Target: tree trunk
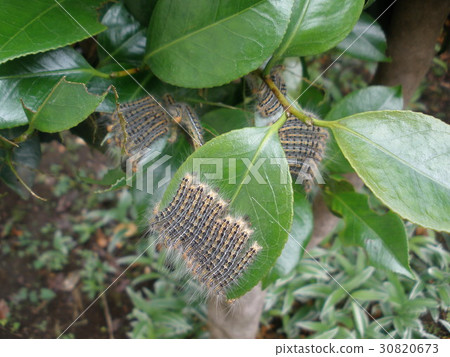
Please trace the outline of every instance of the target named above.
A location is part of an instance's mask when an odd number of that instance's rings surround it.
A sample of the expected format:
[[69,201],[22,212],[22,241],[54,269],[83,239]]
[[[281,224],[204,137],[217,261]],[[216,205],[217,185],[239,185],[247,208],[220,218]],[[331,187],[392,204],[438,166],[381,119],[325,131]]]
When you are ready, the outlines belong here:
[[378,67],[373,83],[390,86],[402,85],[403,90],[404,106],[406,107],[430,66],[435,53],[435,44],[444,23],[450,11],[450,0],[398,0],[394,6],[386,30],[388,49],[388,54],[393,60],[388,63],[381,63]]

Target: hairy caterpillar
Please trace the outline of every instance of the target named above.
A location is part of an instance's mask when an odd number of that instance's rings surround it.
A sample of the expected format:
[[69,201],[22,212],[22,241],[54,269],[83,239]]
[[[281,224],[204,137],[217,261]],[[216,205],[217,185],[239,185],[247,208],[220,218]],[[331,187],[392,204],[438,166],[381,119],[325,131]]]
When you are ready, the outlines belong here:
[[[254,75],[248,75],[247,80],[249,86],[253,93],[256,94],[257,100],[257,109],[260,114],[263,118],[268,118],[276,116],[277,114],[281,114],[284,109],[283,107],[275,95],[265,82],[259,83],[257,79]],[[284,96],[287,93],[286,84],[282,76],[282,66],[275,66],[271,71],[270,76],[272,80]]]
[[204,143],[203,136],[203,131],[199,119],[192,109],[186,103],[176,103],[170,95],[166,95],[164,98],[166,109],[160,106],[157,101],[150,96],[126,103],[122,103],[112,116],[113,124],[111,130],[112,136],[115,142],[119,147],[123,147],[128,155],[133,155],[149,147],[158,139],[167,134],[171,133],[169,141],[175,141],[178,129],[178,125],[182,126],[192,139],[194,147],[197,148]]
[[307,125],[291,114],[287,113],[288,117],[284,125],[280,128],[278,133],[281,144],[286,156],[291,174],[296,180],[300,178],[304,186],[306,192],[310,191],[312,187],[314,176],[314,169],[317,169],[323,157],[325,151],[328,138],[328,132],[323,128],[311,125]]
[[195,183],[192,176],[186,175],[181,181],[175,195],[165,209],[158,211],[150,223],[151,230],[159,234],[159,240],[169,249],[175,251],[182,257],[189,272],[209,294],[225,298],[227,292],[237,281],[242,274],[254,260],[261,248],[256,241],[248,248],[248,243],[253,233],[245,220],[236,218],[230,215],[228,203],[220,198],[216,192],[206,185]]
[[176,103],[173,98],[169,95],[165,95],[164,98],[166,104],[169,112],[173,117],[183,128],[189,136],[195,149],[198,148],[204,144],[204,135],[203,128],[197,115],[190,106],[185,103]]
[[[318,167],[323,157],[328,137],[328,132],[324,129],[320,127],[307,125],[297,118],[288,112],[285,112],[288,118],[284,124],[279,130],[279,135],[280,141],[288,162],[291,174],[297,182],[303,183],[306,192],[310,191],[312,187],[314,176],[314,172]],[[257,109],[261,116],[277,118],[276,114],[280,115],[284,108],[278,99],[265,82],[262,82],[258,88],[256,78],[250,76],[248,80],[250,88],[255,92],[258,100]],[[285,97],[287,91],[285,82],[281,74],[283,66],[276,66],[271,71],[270,75],[272,80],[279,90]],[[315,115],[308,113],[309,117]]]
[[135,101],[120,104],[119,108],[114,112],[112,117],[113,123],[111,130],[115,142],[119,147],[123,147],[128,155],[132,155],[147,148],[159,138],[168,133],[171,126],[171,119],[168,114],[152,97],[148,96]]

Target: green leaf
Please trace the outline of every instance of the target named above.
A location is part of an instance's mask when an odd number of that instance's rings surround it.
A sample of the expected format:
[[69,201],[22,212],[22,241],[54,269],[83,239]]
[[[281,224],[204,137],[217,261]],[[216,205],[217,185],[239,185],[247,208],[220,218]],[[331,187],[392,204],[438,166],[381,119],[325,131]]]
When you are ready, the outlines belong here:
[[363,9],[364,0],[299,0],[294,2],[291,19],[285,36],[280,46],[275,53],[275,58],[294,56],[304,56],[317,54],[325,51],[335,46],[348,35],[356,23]]
[[[161,208],[165,207],[173,197],[182,177],[187,173],[197,172],[197,178],[217,189],[223,198],[229,200],[229,207],[232,214],[238,216],[247,216],[254,232],[249,240],[258,242],[262,249],[258,254],[255,261],[243,274],[236,285],[226,294],[229,299],[237,298],[251,289],[264,277],[280,255],[287,240],[292,220],[292,201],[293,197],[291,181],[286,160],[277,135],[278,126],[258,128],[247,128],[229,132],[213,139],[197,150],[187,159],[177,172],[168,187],[161,202]],[[194,170],[194,161],[202,158],[213,159],[217,164],[202,165]],[[223,174],[218,177],[205,179],[205,174],[211,174],[216,172],[222,164]],[[264,182],[257,181],[254,174],[248,169],[247,165],[255,169],[259,166],[258,171]],[[270,158],[281,158],[275,162],[270,163]]]
[[365,183],[382,202],[404,218],[420,225],[440,231],[450,231],[450,222],[448,211],[450,204],[450,188],[449,184],[450,168],[450,127],[438,119],[419,113],[404,111],[382,111],[358,114],[329,123],[340,148],[352,166]]
[[385,54],[387,46],[385,35],[381,27],[371,16],[364,12],[363,12],[359,20],[349,35],[340,43],[335,47],[341,52],[345,52],[346,55],[362,60],[378,62],[383,61],[388,61],[389,59]]
[[88,92],[84,84],[68,82],[64,76],[55,86],[36,111],[30,110],[24,102],[24,109],[29,121],[31,127],[43,132],[52,133],[61,131],[72,128],[88,117],[97,107],[105,97],[107,93],[99,96]]
[[[403,106],[403,100],[401,86],[394,87],[378,86],[369,86],[369,87],[356,91],[348,95],[338,102],[326,116],[324,120],[335,120],[355,114],[367,111],[388,110],[400,110]],[[328,171],[336,173],[342,173],[353,172],[353,169],[343,155],[332,134],[328,144],[327,155],[324,161],[324,166]]]
[[346,192],[333,195],[331,210],[342,216],[345,222],[345,229],[341,231],[339,237],[346,245],[357,245],[362,247],[366,250],[372,265],[381,268],[406,275],[412,277],[409,266],[408,259],[408,245],[406,233],[404,226],[400,218],[392,212],[387,213],[381,216],[372,211],[368,204],[368,197],[364,195],[352,192]]
[[280,43],[285,32],[289,21],[293,0],[247,0],[237,1],[203,0],[192,1],[178,0],[159,0],[153,12],[149,27],[147,52],[145,59],[155,74],[164,81],[182,87],[197,88],[217,86],[231,81],[242,76],[259,67],[273,52]]
[[[12,164],[20,177],[30,187],[32,186],[41,158],[40,142],[38,136],[32,136],[25,141],[19,144],[19,148],[14,148],[11,157]],[[18,194],[21,198],[26,199],[29,197],[29,192],[19,181],[7,164],[7,157],[8,153],[4,150],[0,149],[0,179],[9,187]]]
[[20,100],[23,99],[29,109],[35,110],[39,107],[43,100],[49,95],[53,88],[60,80],[62,76],[66,76],[67,80],[77,82],[85,83],[93,76],[99,73],[89,65],[83,57],[70,47],[41,54],[34,55],[19,59],[0,65],[0,129],[8,128],[28,124],[27,118],[22,108]]
[[147,27],[150,19],[150,16],[158,0],[124,0],[124,3],[129,12],[142,24],[140,25]]
[[263,282],[263,288],[267,286],[279,278],[287,275],[295,268],[302,257],[306,248],[308,241],[311,236],[313,227],[313,217],[311,205],[305,195],[294,191],[294,213],[292,226],[290,235],[281,255],[277,260],[275,265]]
[[201,118],[202,124],[207,124],[210,128],[214,129],[217,133],[222,134],[232,130],[239,129],[250,126],[250,121],[253,114],[239,109],[234,109],[223,108],[219,109],[210,111]]
[[126,63],[132,66],[140,66],[142,62],[145,51],[146,41],[145,30],[141,26],[138,21],[132,17],[123,4],[114,4],[105,14],[102,19],[102,23],[109,28],[98,36],[98,40],[104,49],[100,48],[98,50],[100,60],[99,67],[109,63],[117,61],[123,65]]
[[62,47],[82,40],[97,34],[107,28],[98,22],[96,8],[102,4],[105,0],[59,0],[59,4],[53,0],[2,0],[2,5],[0,13],[0,26],[2,30],[0,36],[0,63],[19,57]]

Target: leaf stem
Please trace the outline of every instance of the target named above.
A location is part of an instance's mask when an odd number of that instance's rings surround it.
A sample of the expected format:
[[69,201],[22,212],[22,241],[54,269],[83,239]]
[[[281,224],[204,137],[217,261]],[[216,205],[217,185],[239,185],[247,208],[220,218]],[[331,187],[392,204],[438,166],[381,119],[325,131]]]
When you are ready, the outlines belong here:
[[146,65],[139,67],[128,69],[124,69],[126,70],[112,72],[107,75],[110,78],[114,78],[125,77],[130,75],[135,74],[139,72],[144,70],[148,70],[150,68]]
[[299,119],[303,122],[308,125],[314,125],[324,127],[331,127],[334,125],[330,122],[314,118],[314,117],[298,109],[294,104],[289,102],[289,101],[278,88],[270,77],[270,75],[265,75],[264,78],[265,83],[266,83],[275,95],[279,101],[285,109],[287,111]]
[[15,143],[16,142],[11,141],[4,137],[0,135],[0,140],[4,141],[8,144],[16,147],[18,147],[20,146]]
[[41,197],[34,193],[30,187],[26,184],[15,169],[11,159],[11,151],[9,151],[7,156],[6,159],[7,164],[10,169],[19,181],[26,189],[32,196],[43,201],[47,201],[47,199]]

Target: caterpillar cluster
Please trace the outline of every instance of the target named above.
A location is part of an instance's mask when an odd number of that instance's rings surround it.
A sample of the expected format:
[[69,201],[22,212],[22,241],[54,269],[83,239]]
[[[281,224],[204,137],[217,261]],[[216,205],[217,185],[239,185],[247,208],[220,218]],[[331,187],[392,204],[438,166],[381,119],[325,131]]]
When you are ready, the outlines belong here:
[[150,224],[151,231],[158,233],[160,241],[169,249],[177,252],[183,259],[188,270],[192,275],[209,294],[224,298],[227,292],[237,281],[242,274],[254,260],[261,248],[256,241],[248,248],[248,244],[252,231],[245,220],[236,218],[230,215],[228,205],[215,191],[203,184],[195,182],[192,176],[186,175],[182,180],[172,200],[166,208],[156,213]]
[[291,174],[296,180],[299,179],[303,183],[305,191],[309,192],[312,188],[314,177],[314,172],[318,167],[323,157],[325,151],[328,138],[328,132],[323,128],[312,125],[307,125],[291,114],[287,113],[288,118],[282,127],[280,128],[278,133],[281,144],[286,156]]
[[[306,192],[310,191],[313,184],[314,172],[319,166],[325,151],[328,138],[328,132],[323,128],[311,125],[307,125],[297,118],[288,112],[286,112],[287,120],[278,132],[281,144],[286,156],[291,174],[295,180],[300,179],[304,186]],[[257,109],[261,116],[266,118],[273,117],[277,119],[284,109],[282,105],[267,84],[263,82],[257,88],[255,78],[248,80],[251,89],[256,92],[257,102],[258,100]],[[271,79],[283,95],[286,96],[287,92],[286,84],[281,74],[282,70],[282,66],[277,66],[272,69],[270,75]],[[314,115],[309,113],[312,118]]]
[[[252,75],[247,76],[247,81],[252,92],[256,95],[257,101],[257,105],[256,109],[263,118],[276,118],[285,110],[273,92],[265,82],[259,84],[257,76]],[[271,70],[270,77],[281,93],[285,96],[287,92],[286,84],[281,74],[283,67],[281,66],[276,66]]]
[[111,131],[115,143],[120,147],[124,147],[125,151],[128,155],[133,155],[148,148],[158,139],[170,132],[172,134],[169,140],[173,142],[176,138],[178,127],[179,124],[187,133],[191,137],[194,147],[197,148],[204,144],[203,131],[199,119],[192,109],[186,103],[176,103],[170,95],[166,95],[164,99],[166,110],[150,96],[126,103],[121,103],[119,107],[112,116],[113,124]]

